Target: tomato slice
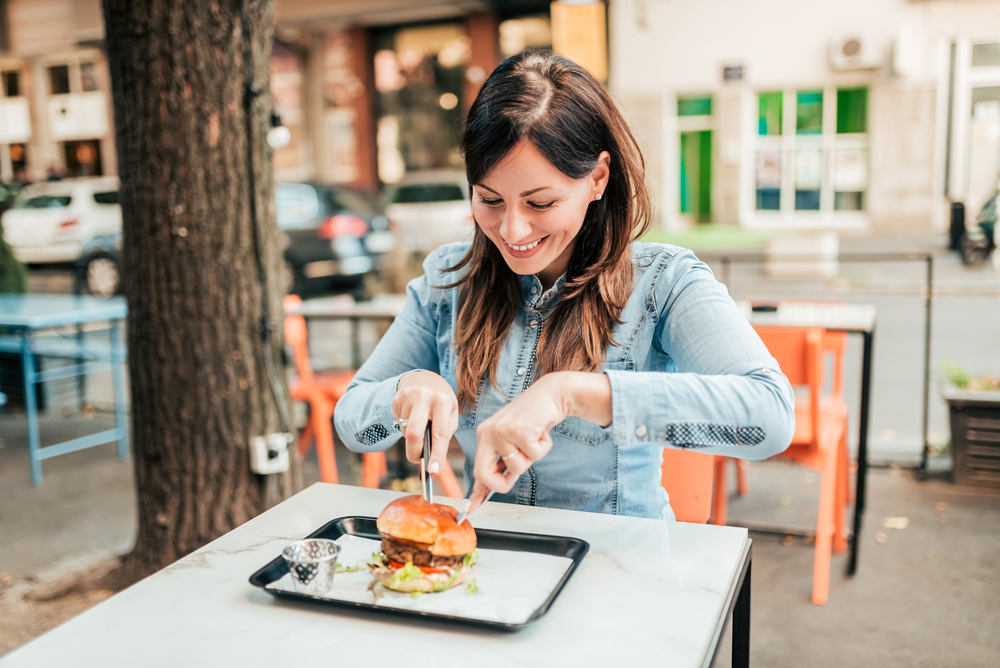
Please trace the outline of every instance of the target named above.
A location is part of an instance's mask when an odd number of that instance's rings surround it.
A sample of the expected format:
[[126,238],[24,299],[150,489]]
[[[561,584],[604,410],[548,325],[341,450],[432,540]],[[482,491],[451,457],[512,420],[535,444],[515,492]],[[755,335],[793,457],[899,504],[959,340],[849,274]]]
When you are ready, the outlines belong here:
[[[436,568],[419,566],[416,568],[425,573],[443,573],[447,572],[448,568]],[[387,560],[388,567],[392,570],[397,570],[404,567],[404,564],[391,560]]]

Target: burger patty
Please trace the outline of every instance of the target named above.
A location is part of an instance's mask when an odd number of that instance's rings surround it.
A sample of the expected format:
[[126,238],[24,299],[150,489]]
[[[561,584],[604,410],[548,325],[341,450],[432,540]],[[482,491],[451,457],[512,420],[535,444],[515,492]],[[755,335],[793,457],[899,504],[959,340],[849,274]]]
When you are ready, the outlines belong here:
[[382,535],[381,547],[382,551],[388,559],[400,563],[410,562],[417,566],[436,568],[442,568],[449,567],[456,568],[461,566],[465,555],[444,556],[431,554],[425,546],[385,535]]

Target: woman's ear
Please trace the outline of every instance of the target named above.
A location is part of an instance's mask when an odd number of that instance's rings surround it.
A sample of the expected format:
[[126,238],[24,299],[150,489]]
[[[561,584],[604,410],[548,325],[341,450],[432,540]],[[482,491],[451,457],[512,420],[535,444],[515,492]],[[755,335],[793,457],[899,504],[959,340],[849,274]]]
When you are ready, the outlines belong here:
[[606,189],[610,176],[610,155],[608,151],[603,151],[598,155],[597,165],[591,175],[593,191],[593,195],[592,199],[600,199],[603,195]]

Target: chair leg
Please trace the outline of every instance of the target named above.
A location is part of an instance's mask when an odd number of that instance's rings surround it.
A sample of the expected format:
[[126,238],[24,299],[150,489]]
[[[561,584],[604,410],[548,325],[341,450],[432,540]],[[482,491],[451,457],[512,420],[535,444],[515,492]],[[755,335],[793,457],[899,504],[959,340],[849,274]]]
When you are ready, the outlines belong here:
[[332,422],[332,407],[318,407],[314,403],[311,420],[316,443],[316,449],[320,472],[321,481],[335,484],[339,482],[335,458]]
[[726,464],[728,458],[717,456],[714,461],[713,502],[712,511],[709,523],[715,525],[726,526],[728,514],[728,490]]
[[451,466],[446,464],[438,476],[438,481],[443,489],[446,496],[452,498],[464,498],[464,492],[462,487],[459,483]]
[[837,444],[830,443],[824,453],[824,465],[821,474],[821,482],[815,546],[812,602],[816,605],[823,605],[828,599],[829,594],[832,545],[834,530],[834,509],[836,498],[837,479],[836,464],[838,453]]
[[741,498],[748,493],[748,475],[749,461],[737,459],[736,462],[737,471],[738,493]]
[[311,419],[304,427],[300,435],[297,447],[300,459],[304,458],[307,454],[313,438],[313,431]]
[[841,554],[847,549],[847,542],[845,516],[848,503],[849,489],[849,476],[846,434],[846,428],[838,444],[837,469],[837,491],[834,512],[834,526],[833,549],[834,553]]
[[387,471],[385,456],[384,452],[362,454],[362,486],[367,488],[378,489],[383,472]]

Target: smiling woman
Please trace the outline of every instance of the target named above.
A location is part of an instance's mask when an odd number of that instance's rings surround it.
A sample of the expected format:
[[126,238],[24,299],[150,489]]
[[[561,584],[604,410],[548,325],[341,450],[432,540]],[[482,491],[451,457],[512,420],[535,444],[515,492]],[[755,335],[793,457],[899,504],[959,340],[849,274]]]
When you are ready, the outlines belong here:
[[651,210],[642,157],[633,134],[604,87],[577,63],[548,53],[525,53],[507,59],[488,77],[469,112],[461,140],[476,226],[472,242],[445,245],[427,257],[425,275],[408,285],[410,300],[338,404],[334,418],[345,445],[359,452],[384,450],[402,434],[410,461],[420,458],[425,430],[432,425],[431,474],[440,471],[453,435],[463,448],[471,511],[493,490],[496,501],[638,516],[672,518],[669,500],[659,484],[663,447],[685,448],[749,459],[762,459],[787,448],[794,427],[792,388],[724,288],[686,248],[635,241],[648,227]]

